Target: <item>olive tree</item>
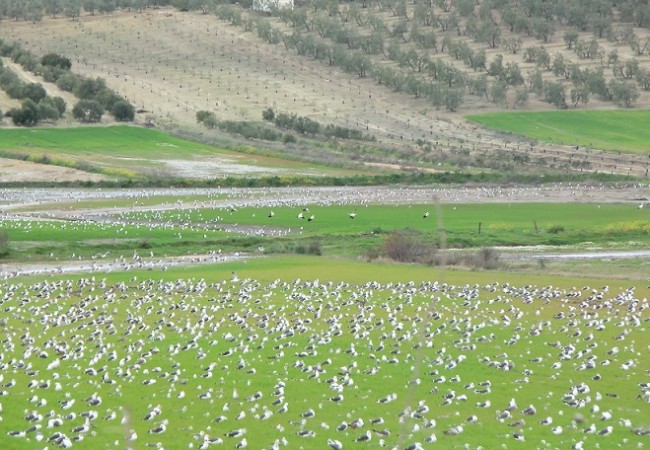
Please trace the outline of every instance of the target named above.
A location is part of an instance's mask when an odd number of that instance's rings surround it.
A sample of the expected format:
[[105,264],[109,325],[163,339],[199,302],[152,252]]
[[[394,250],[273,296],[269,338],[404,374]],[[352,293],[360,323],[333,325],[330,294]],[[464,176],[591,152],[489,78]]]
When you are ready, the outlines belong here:
[[81,121],[86,122],[92,123],[100,121],[104,113],[104,109],[100,103],[94,100],[82,99],[74,106],[72,112],[74,118]]

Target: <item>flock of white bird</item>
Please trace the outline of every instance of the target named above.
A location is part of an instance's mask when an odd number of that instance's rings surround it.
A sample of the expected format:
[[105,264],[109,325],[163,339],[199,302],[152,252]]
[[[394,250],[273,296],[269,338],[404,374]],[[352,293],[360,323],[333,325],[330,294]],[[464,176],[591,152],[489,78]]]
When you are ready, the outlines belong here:
[[221,445],[232,448],[352,448],[371,446],[416,450],[438,445],[492,448],[496,445],[577,448],[642,447],[650,438],[650,393],[648,349],[648,299],[638,297],[634,288],[615,292],[606,287],[573,289],[531,286],[517,287],[504,283],[457,286],[438,283],[367,283],[363,285],[300,280],[263,283],[246,278],[230,281],[134,279],[120,283],[86,278],[42,281],[31,285],[5,282],[1,287],[3,346],[0,356],[0,428],[5,429],[4,448],[208,448]]
[[[352,285],[311,280],[261,282],[236,276],[229,280],[182,279],[171,281],[155,278],[111,283],[97,274],[76,280],[56,276],[30,285],[6,279],[0,286],[0,326],[3,332],[0,360],[0,449],[108,448],[131,449],[211,448],[300,449],[379,447],[414,450],[434,447],[499,448],[642,448],[650,438],[650,374],[647,289],[572,288],[515,286],[503,282],[457,286],[437,282]],[[547,188],[379,189],[308,188],[291,190],[196,190],[195,195],[211,195],[205,204],[169,204],[169,210],[227,205],[275,207],[315,203],[360,204],[360,194],[369,202],[453,200],[476,198],[546,199]],[[9,189],[0,193],[8,202],[76,201],[83,198],[83,191],[30,192]],[[147,210],[145,203],[151,196],[175,194],[175,189],[124,193],[134,204],[129,210]],[[86,216],[64,225],[69,232],[87,225]],[[133,261],[117,260],[125,269],[142,267],[138,254]],[[304,210],[303,220],[316,219],[313,213]],[[119,224],[105,223],[108,230],[119,230]]]

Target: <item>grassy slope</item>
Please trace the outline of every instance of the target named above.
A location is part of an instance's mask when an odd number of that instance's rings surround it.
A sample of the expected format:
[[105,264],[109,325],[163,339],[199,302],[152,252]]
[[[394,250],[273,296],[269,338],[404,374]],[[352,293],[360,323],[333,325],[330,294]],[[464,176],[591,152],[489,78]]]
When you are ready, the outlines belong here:
[[83,127],[63,129],[54,128],[42,129],[5,129],[0,134],[0,148],[11,150],[62,152],[73,154],[81,154],[95,152],[107,153],[116,156],[142,157],[148,153],[155,152],[156,156],[167,156],[187,151],[198,152],[215,152],[216,148],[201,144],[174,138],[157,130],[126,126],[112,126],[108,127]]
[[466,116],[469,120],[489,127],[543,141],[571,145],[578,145],[607,150],[616,150],[641,154],[650,154],[650,129],[647,125],[650,121],[650,110],[624,111],[560,111],[504,113],[490,113]]
[[92,127],[27,129],[4,129],[0,131],[0,149],[12,153],[28,154],[37,157],[45,155],[52,158],[66,158],[85,161],[91,164],[106,164],[137,171],[142,165],[142,160],[146,160],[153,164],[165,159],[182,160],[194,160],[214,156],[229,159],[234,163],[255,166],[268,167],[271,174],[274,168],[290,168],[315,172],[331,173],[332,169],[304,163],[254,155],[247,155],[196,142],[176,138],[157,130],[130,126],[118,126],[98,127]]

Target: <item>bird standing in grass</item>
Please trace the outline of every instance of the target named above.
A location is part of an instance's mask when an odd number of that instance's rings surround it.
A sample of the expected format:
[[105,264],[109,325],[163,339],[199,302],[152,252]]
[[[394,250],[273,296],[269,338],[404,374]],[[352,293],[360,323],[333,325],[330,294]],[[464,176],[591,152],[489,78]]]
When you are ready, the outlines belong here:
[[428,211],[424,213],[423,216],[424,219],[428,218],[430,215],[430,214]]

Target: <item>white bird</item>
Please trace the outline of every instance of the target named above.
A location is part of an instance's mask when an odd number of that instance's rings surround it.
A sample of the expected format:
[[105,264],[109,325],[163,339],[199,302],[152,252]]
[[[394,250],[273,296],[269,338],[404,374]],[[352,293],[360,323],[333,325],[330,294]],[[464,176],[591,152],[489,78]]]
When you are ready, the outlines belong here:
[[149,431],[150,434],[160,434],[165,432],[167,427],[167,420],[164,420],[159,426]]
[[334,450],[342,450],[343,448],[343,446],[341,442],[337,440],[328,439],[327,444]]
[[366,433],[365,433],[358,437],[356,439],[357,442],[367,442],[371,440],[372,436],[370,430],[367,430]]
[[247,430],[244,428],[239,429],[233,430],[225,434],[227,437],[236,438],[243,436],[246,432]]

